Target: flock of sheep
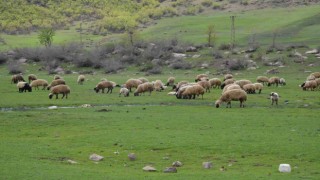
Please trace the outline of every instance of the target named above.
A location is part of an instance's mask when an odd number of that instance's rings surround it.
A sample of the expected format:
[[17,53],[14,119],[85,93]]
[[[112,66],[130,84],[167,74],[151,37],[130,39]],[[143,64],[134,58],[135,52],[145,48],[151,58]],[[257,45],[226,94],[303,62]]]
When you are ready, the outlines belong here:
[[[222,92],[220,98],[215,103],[215,105],[218,109],[222,103],[226,103],[231,109],[231,101],[240,101],[240,107],[244,107],[244,103],[247,99],[248,94],[260,93],[265,85],[270,86],[286,85],[285,78],[275,77],[258,76],[255,83],[247,79],[235,80],[232,74],[225,74],[223,80],[216,78],[211,78],[210,80],[208,74],[200,74],[195,77],[195,82],[181,81],[176,83],[174,77],[169,77],[166,83],[164,83],[160,80],[156,80],[151,82],[147,79],[143,77],[135,79],[132,78],[127,80],[124,84],[120,85],[112,81],[102,79],[94,88],[95,93],[104,92],[107,88],[107,93],[111,93],[115,87],[120,87],[119,96],[123,95],[124,97],[128,97],[133,88],[135,89],[134,96],[139,96],[147,92],[150,96],[153,91],[161,91],[169,87],[172,87],[172,91],[167,94],[172,95],[179,99],[194,99],[201,95],[202,99],[205,93],[210,92],[210,89],[217,88],[221,88]],[[38,89],[40,88],[50,90],[49,98],[51,99],[54,95],[58,100],[58,94],[62,94],[62,98],[68,98],[68,94],[70,93],[70,87],[66,83],[59,75],[55,75],[54,78],[50,84],[45,79],[39,79],[33,74],[28,75],[28,82],[25,81],[22,75],[12,75],[11,83],[16,83],[19,91],[20,92],[32,91],[32,89]],[[316,88],[320,88],[320,72],[316,72],[310,74],[304,83],[299,86],[304,90],[315,90]],[[271,105],[275,104],[278,105],[279,94],[275,92],[271,92],[270,95]],[[85,80],[85,75],[78,75],[77,83],[81,85]]]

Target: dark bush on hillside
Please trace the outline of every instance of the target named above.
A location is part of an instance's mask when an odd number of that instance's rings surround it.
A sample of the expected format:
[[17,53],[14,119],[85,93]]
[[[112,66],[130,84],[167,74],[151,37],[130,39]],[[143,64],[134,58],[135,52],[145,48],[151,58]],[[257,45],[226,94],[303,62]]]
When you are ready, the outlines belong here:
[[42,57],[42,52],[40,48],[19,48],[14,51],[16,52],[14,58],[15,59],[25,58],[28,59],[30,61],[39,62],[44,59],[40,58]]
[[205,0],[201,2],[201,6],[202,5],[206,7],[210,7],[211,6],[213,2],[210,0]]
[[24,70],[21,63],[20,63],[16,61],[11,61],[8,63],[8,67],[7,67],[10,74],[16,74],[23,73],[24,71]]
[[8,59],[8,56],[4,53],[0,53],[0,65],[6,63]]
[[218,51],[213,51],[212,56],[216,59],[222,59],[223,57],[223,55]]
[[179,59],[176,59],[171,62],[170,61],[169,67],[175,69],[190,69],[192,68],[192,64],[182,59],[178,58]]
[[248,62],[245,60],[239,59],[235,59],[237,60],[232,60],[228,62],[228,68],[231,70],[242,70],[247,68],[248,66]]
[[124,68],[123,64],[119,61],[115,60],[111,59],[113,60],[108,60],[103,62],[103,68],[105,73],[115,73],[119,70]]
[[43,64],[45,65],[43,65],[48,73],[49,74],[57,74],[57,73],[56,69],[58,68],[60,64],[58,60],[45,60],[47,61],[43,61]]
[[149,74],[161,74],[162,72],[162,67],[160,66],[154,66],[154,67],[146,72]]
[[224,44],[219,44],[221,45],[217,48],[220,50],[230,50],[231,49],[230,44],[228,44],[222,43]]

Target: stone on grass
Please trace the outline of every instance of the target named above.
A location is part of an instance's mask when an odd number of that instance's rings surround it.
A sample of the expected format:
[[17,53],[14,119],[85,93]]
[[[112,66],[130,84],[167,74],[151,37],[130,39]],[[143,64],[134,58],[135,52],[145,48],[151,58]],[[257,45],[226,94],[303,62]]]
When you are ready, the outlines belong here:
[[136,160],[136,155],[134,153],[130,153],[128,156],[129,160],[133,161]]
[[183,165],[180,161],[176,161],[172,163],[172,166],[175,167],[181,167]]
[[177,173],[177,169],[174,167],[168,167],[162,172],[167,173]]
[[203,162],[202,164],[203,168],[208,169],[212,168],[213,165],[212,162]]
[[158,171],[153,167],[148,165],[148,166],[143,167],[142,169],[145,171],[149,172],[153,172]]
[[291,168],[290,164],[280,164],[279,167],[279,172],[291,172]]
[[100,161],[104,159],[104,157],[97,154],[94,154],[90,155],[89,159],[95,161]]
[[71,164],[78,164],[78,162],[68,159],[67,162]]

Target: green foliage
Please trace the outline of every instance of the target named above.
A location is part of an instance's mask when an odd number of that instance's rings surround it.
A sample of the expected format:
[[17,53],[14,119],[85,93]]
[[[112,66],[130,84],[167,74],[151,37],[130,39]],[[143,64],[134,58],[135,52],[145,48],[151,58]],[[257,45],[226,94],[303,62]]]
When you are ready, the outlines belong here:
[[47,47],[50,47],[52,43],[53,39],[54,34],[55,36],[55,31],[51,28],[48,28],[40,30],[39,35],[38,33],[38,37],[40,44],[41,44]]

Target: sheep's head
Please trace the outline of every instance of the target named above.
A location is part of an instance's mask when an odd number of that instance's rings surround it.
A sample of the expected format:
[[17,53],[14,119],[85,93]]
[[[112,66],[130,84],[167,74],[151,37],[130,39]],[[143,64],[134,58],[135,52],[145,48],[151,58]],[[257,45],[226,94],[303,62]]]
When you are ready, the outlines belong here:
[[99,90],[96,86],[94,89],[96,92],[97,94],[99,91]]
[[216,108],[219,108],[221,103],[221,100],[217,100],[215,103]]
[[136,92],[135,91],[134,96],[139,96],[139,94],[140,93]]
[[225,83],[222,83],[220,87],[222,89],[224,89],[225,85]]
[[28,92],[32,92],[32,88],[27,82],[24,87],[24,89],[28,90]]
[[51,86],[49,86],[48,85],[47,90],[50,90]]
[[52,99],[53,95],[51,92],[49,95],[49,99]]

